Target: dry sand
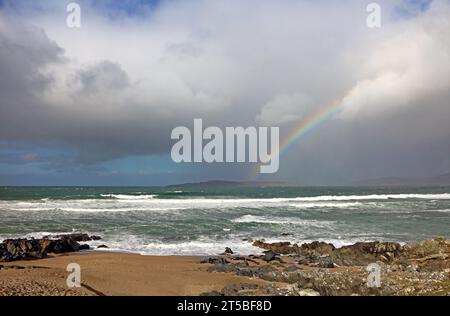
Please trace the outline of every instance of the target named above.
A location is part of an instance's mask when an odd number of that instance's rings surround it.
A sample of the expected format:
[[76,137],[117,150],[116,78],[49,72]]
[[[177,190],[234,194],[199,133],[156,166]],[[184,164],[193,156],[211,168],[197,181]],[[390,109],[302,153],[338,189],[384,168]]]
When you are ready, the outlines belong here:
[[[34,267],[25,269],[0,269],[0,295],[105,295],[109,296],[126,295],[175,295],[190,296],[221,289],[227,285],[244,283],[263,284],[264,281],[241,277],[226,273],[211,273],[206,271],[208,265],[198,263],[201,258],[176,256],[170,257],[144,256],[133,254],[102,252],[87,252],[73,254],[54,256],[44,259],[32,261],[20,261],[8,263],[0,263],[5,267]],[[81,288],[68,289],[66,282],[69,273],[65,270],[69,263],[78,263],[81,268]]]

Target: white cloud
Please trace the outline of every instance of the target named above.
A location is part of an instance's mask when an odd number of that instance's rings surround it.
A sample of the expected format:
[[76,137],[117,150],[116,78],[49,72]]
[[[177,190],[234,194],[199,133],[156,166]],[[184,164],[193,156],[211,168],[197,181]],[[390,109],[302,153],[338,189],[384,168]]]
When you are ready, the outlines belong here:
[[313,103],[306,96],[296,93],[298,94],[286,95],[278,95],[265,104],[261,110],[261,114],[258,116],[256,121],[261,125],[266,126],[278,126],[288,124],[286,123],[298,122],[305,118],[313,110]]
[[387,30],[385,38],[372,50],[363,66],[366,78],[362,77],[346,96],[343,101],[345,109],[342,115],[348,118],[361,118],[374,116],[381,117],[388,115],[393,112],[406,111],[412,107],[423,107],[427,112],[432,111],[433,104],[417,104],[424,99],[440,95],[444,97],[450,89],[450,41],[450,23],[447,17],[450,15],[449,5],[444,7],[432,8],[431,12],[415,20],[409,20],[398,24],[395,28]]

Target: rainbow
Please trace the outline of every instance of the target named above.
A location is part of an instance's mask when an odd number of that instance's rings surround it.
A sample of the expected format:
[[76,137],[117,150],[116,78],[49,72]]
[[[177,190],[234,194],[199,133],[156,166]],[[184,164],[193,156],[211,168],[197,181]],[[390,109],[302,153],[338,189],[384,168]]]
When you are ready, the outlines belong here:
[[[302,120],[301,124],[294,128],[292,130],[280,143],[279,150],[279,154],[280,156],[288,150],[292,146],[297,143],[310,132],[315,129],[319,127],[325,122],[332,118],[342,110],[341,104],[343,99],[339,98],[340,99],[336,99],[328,105],[324,107],[322,107],[316,112],[305,120]],[[253,167],[251,172],[250,179],[251,180],[255,179],[259,175],[260,167],[259,163]]]

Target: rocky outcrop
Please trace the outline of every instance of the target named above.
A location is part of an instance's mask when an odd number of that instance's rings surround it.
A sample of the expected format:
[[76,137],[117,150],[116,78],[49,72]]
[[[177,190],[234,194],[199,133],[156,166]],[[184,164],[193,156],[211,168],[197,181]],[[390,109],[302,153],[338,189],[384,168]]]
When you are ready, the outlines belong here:
[[358,265],[362,265],[379,260],[385,262],[392,261],[395,257],[400,255],[404,250],[400,244],[391,242],[375,242],[357,243],[353,245],[336,248],[334,244],[316,241],[299,245],[287,242],[269,243],[262,241],[254,241],[253,246],[272,251],[279,254],[286,255],[296,255],[301,257],[300,260],[306,262],[318,261],[320,258],[327,257],[327,261],[333,261],[334,264],[347,266]]
[[305,243],[303,244],[299,247],[295,245],[294,244],[294,249],[296,249],[296,253],[306,255],[321,256],[326,255],[330,255],[332,251],[336,249],[334,245],[330,243],[321,242],[317,241],[315,241],[311,243]]
[[416,257],[421,258],[433,255],[446,255],[450,254],[450,240],[443,238],[438,237],[430,240],[425,240],[410,244],[406,244],[402,249],[403,253],[406,257]]
[[331,252],[330,255],[334,263],[345,266],[365,265],[379,260],[383,262],[391,262],[403,252],[403,248],[400,244],[391,242],[360,242],[353,245],[341,247]]
[[[203,263],[209,263],[208,271],[233,273],[239,276],[244,276],[263,280],[272,283],[260,285],[250,284],[229,286],[220,291],[205,293],[205,295],[328,295],[332,296],[341,295],[450,295],[450,240],[443,238],[434,239],[403,245],[393,242],[362,242],[339,248],[335,247],[331,244],[316,242],[300,245],[283,242],[270,244],[263,241],[255,241],[254,245],[266,250],[264,255],[256,256],[227,256],[225,260],[204,260]],[[369,264],[375,264],[379,268],[380,286],[369,285]]]
[[69,238],[74,241],[79,242],[85,242],[95,240],[101,240],[101,237],[95,235],[89,236],[88,234],[84,233],[77,233],[73,234],[68,234],[56,235],[46,236],[46,238],[62,239],[66,239]]
[[6,262],[19,260],[32,259],[36,259],[45,258],[46,254],[38,240],[34,240],[20,239],[13,240],[5,240],[0,246],[0,262]]
[[45,258],[49,252],[57,254],[69,252],[73,252],[90,249],[88,244],[79,244],[79,241],[89,241],[95,239],[91,237],[100,238],[97,236],[89,236],[86,234],[70,234],[68,235],[48,236],[41,239],[8,239],[0,243],[0,262],[8,262],[21,260],[40,259]]
[[295,252],[290,242],[267,243],[264,240],[260,240],[253,242],[253,246],[268,250],[270,250],[276,253],[285,255],[290,254]]

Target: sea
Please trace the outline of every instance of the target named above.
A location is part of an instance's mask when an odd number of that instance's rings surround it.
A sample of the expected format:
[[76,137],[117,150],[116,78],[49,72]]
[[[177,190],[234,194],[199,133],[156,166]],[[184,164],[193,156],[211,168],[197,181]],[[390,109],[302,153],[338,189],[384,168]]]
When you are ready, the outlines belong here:
[[404,243],[440,236],[450,238],[450,187],[254,187],[204,187],[148,187],[0,187],[0,239],[26,237],[39,237],[56,234],[80,232],[103,236],[103,240],[88,242],[94,248],[101,244],[108,245],[107,251],[120,251],[152,255],[209,255],[222,253],[227,246],[239,254],[261,253],[261,249],[252,246],[252,240],[264,239],[268,242],[283,241],[302,243],[318,240],[332,243],[337,247],[361,241],[392,241]]

